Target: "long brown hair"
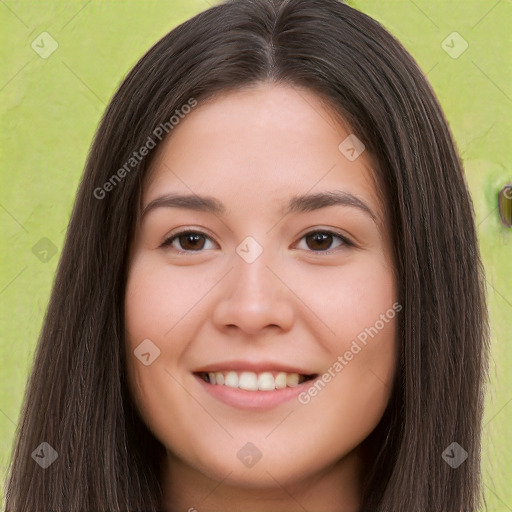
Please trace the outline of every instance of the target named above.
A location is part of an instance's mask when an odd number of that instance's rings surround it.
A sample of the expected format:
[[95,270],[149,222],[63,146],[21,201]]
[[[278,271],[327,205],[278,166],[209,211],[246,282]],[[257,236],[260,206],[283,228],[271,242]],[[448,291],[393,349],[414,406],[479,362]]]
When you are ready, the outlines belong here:
[[[103,187],[162,124],[193,97],[200,103],[221,93],[264,81],[285,83],[314,91],[348,122],[377,163],[375,172],[392,228],[399,300],[404,307],[398,323],[399,359],[392,397],[383,418],[368,440],[375,449],[366,482],[361,511],[384,512],[474,512],[481,506],[480,435],[487,364],[488,332],[482,273],[471,202],[460,161],[443,113],[424,75],[404,48],[378,22],[336,0],[232,0],[204,11],[171,31],[148,51],[126,77],[107,108],[92,145],[77,196],[23,404],[6,491],[6,510],[17,512],[159,510],[161,497],[159,470],[164,448],[142,422],[126,389],[123,310],[129,245],[133,235],[141,185],[155,150],[143,158],[110,187]],[[56,450],[58,457],[46,470],[36,464],[30,454],[44,441]],[[455,441],[469,454],[467,460],[454,470],[441,455]],[[98,198],[98,188],[110,189]]]

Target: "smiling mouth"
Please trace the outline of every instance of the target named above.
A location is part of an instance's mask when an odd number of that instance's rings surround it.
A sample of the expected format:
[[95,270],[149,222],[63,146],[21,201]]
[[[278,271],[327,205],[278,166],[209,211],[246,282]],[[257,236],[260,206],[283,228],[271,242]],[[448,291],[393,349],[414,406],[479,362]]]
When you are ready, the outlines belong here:
[[248,391],[270,391],[282,389],[289,387],[295,387],[302,383],[317,377],[317,374],[306,375],[295,373],[264,371],[266,372],[256,372],[246,371],[238,372],[230,370],[231,371],[201,372],[195,372],[196,375],[207,383],[216,386],[223,386],[236,389],[242,389]]

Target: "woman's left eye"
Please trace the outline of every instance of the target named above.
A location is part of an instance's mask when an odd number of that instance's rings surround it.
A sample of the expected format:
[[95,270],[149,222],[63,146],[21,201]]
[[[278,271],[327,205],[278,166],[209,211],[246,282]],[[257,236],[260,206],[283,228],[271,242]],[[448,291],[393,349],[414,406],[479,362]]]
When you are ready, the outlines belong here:
[[[186,253],[191,252],[200,252],[204,249],[213,249],[215,247],[210,237],[203,233],[189,230],[178,233],[170,237],[163,242],[162,247],[172,247],[178,251]],[[342,246],[352,246],[353,244],[345,237],[339,234],[329,231],[319,231],[321,230],[308,233],[301,238],[299,242],[305,240],[306,245],[305,249],[320,253],[329,252],[333,249],[332,245],[337,238],[340,242],[334,248]],[[207,242],[210,242],[211,246],[207,247]],[[297,247],[300,249],[304,249],[304,247]]]
[[[341,241],[334,248],[334,249],[341,246],[350,246],[354,245],[345,237],[332,231],[323,231],[319,230],[308,233],[301,238],[301,241],[306,239],[306,248],[318,253],[331,252],[333,249],[332,245],[335,238]],[[298,248],[304,248],[303,246]]]

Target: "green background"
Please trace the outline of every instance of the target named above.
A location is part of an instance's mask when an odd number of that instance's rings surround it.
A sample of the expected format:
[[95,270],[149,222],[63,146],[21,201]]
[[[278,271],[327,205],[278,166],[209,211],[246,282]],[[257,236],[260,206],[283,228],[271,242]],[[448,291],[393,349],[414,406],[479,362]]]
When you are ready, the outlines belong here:
[[[2,245],[0,265],[1,336],[0,421],[0,499],[17,424],[24,390],[77,187],[90,143],[105,107],[123,77],[149,47],[179,23],[212,5],[205,0],[32,1],[8,0],[0,3],[2,65],[0,79],[1,117],[1,158],[0,218]],[[510,332],[512,307],[512,230],[501,226],[497,211],[497,193],[502,186],[512,182],[512,39],[511,35],[512,1],[383,0],[349,0],[349,4],[377,19],[401,41],[422,67],[441,101],[463,159],[474,202],[482,253],[487,274],[488,298],[492,330],[492,353],[489,391],[483,430],[484,448],[483,456],[485,491],[489,511],[512,511],[512,486],[508,485],[512,474],[512,373],[512,336]],[[460,48],[459,42],[442,43],[454,31],[459,33],[469,46],[456,60],[445,51],[446,44]],[[49,47],[49,39],[44,46],[39,35],[47,31],[59,45],[49,57],[41,58],[31,46]]]

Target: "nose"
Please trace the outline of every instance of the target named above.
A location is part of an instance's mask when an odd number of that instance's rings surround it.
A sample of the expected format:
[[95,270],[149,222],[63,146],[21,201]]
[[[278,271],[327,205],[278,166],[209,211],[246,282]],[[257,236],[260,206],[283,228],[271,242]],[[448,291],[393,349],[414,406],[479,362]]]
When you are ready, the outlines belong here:
[[264,330],[277,329],[284,331],[290,330],[293,324],[294,313],[292,291],[284,284],[286,280],[285,276],[280,276],[274,265],[269,260],[265,252],[253,262],[248,263],[235,254],[233,268],[223,281],[222,287],[219,291],[219,299],[214,309],[213,320],[216,327],[222,330],[233,330],[238,329],[248,335],[261,334]]

